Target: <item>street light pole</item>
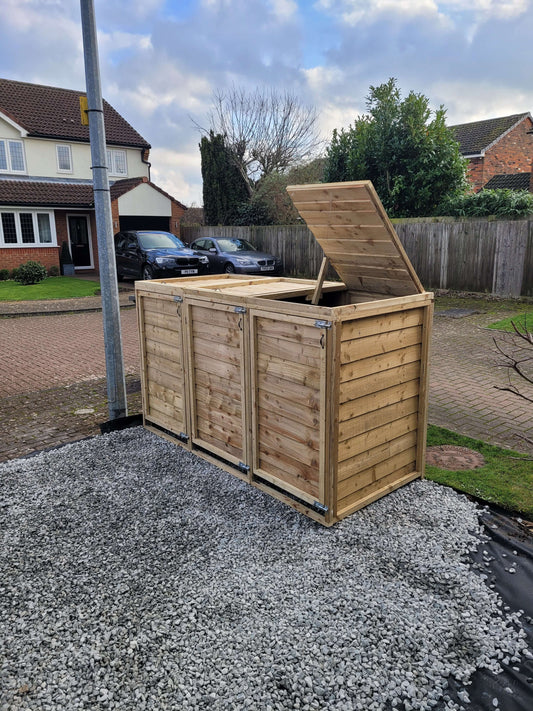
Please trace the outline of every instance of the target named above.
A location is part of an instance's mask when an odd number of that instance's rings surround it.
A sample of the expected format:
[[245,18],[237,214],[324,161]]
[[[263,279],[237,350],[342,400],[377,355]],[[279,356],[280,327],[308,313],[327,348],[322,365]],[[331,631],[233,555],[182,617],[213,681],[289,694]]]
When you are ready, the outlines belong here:
[[93,0],[80,0],[83,39],[91,153],[98,249],[103,318],[109,416],[111,420],[127,416],[127,409],[117,277],[113,241],[113,229],[108,175],[105,133],[98,53],[96,26]]

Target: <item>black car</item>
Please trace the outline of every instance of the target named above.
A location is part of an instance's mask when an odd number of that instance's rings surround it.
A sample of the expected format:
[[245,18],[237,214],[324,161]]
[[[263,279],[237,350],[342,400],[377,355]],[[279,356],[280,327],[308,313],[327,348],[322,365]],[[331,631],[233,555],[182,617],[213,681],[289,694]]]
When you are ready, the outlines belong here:
[[259,252],[247,240],[229,237],[211,237],[198,239],[191,244],[191,248],[208,257],[210,266],[210,271],[216,273],[267,274],[280,274],[282,270],[282,260],[273,255]]
[[127,278],[148,280],[149,279],[204,274],[209,270],[209,261],[207,257],[187,247],[175,235],[163,231],[140,230],[120,232],[114,236],[117,273],[119,279]]

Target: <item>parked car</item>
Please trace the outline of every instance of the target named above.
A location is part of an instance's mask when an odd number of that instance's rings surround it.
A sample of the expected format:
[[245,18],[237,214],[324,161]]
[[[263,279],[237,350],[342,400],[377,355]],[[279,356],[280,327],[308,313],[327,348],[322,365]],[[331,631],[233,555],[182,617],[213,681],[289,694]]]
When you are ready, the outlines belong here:
[[229,237],[211,237],[198,239],[191,244],[191,248],[208,257],[210,266],[210,271],[214,273],[267,274],[280,274],[282,270],[282,260],[272,255],[257,251],[254,246],[244,239]]
[[168,232],[147,230],[125,231],[117,233],[114,238],[117,275],[119,279],[126,278],[149,280],[148,279],[205,274],[209,269],[209,261],[207,257],[187,247],[174,235]]

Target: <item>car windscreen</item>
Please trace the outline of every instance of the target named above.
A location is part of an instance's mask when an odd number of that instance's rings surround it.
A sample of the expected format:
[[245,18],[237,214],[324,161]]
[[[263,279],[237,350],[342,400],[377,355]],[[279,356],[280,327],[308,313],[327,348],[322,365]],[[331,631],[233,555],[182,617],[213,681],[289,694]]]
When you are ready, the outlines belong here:
[[223,238],[217,240],[220,250],[224,252],[254,251],[256,250],[250,243],[243,239],[233,238]]
[[149,249],[184,248],[184,244],[176,237],[169,233],[159,232],[139,232],[138,235],[139,243],[143,249]]

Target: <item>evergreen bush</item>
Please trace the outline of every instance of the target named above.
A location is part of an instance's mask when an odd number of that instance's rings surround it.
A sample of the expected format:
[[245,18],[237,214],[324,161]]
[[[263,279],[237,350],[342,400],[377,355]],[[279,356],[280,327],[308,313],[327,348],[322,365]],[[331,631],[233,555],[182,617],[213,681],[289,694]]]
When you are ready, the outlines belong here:
[[23,264],[18,268],[15,280],[19,283],[26,285],[35,284],[45,279],[47,275],[46,268],[38,262],[31,260]]
[[3,268],[1,269],[0,270],[0,281],[4,281],[8,280],[10,275],[10,271],[8,269],[4,268]]

